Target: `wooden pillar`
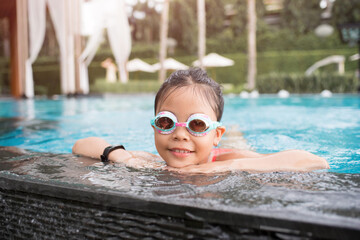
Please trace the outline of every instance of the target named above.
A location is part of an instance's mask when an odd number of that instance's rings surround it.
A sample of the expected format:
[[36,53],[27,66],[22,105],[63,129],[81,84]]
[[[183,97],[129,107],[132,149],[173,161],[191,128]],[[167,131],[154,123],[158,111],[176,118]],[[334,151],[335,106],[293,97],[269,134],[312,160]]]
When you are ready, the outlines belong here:
[[73,0],[74,12],[74,45],[75,65],[75,93],[79,94],[83,94],[85,90],[81,88],[80,77],[80,56],[82,51],[81,30],[81,9],[80,0],[75,0],[74,2]]
[[13,8],[11,13],[9,17],[10,27],[10,33],[11,59],[10,57],[11,65],[11,93],[13,96],[18,98],[23,96],[25,91],[25,78],[26,74],[25,63],[28,57],[28,36],[27,13],[27,0],[17,0],[13,2],[17,5]]
[[206,19],[205,14],[205,0],[197,0],[197,4],[198,16],[197,14],[198,20],[198,55],[199,63],[200,63],[199,67],[204,68],[203,65],[203,59],[205,55],[206,51]]
[[74,94],[76,90],[75,83],[75,61],[74,44],[75,46],[74,37],[74,13],[73,4],[74,2],[70,0],[66,0],[64,1],[65,5],[64,13],[65,29],[65,43],[66,49],[65,47],[66,63],[66,77],[65,79],[67,87],[65,94],[69,95],[73,95]]
[[169,0],[164,0],[162,13],[161,17],[160,34],[160,44],[159,57],[160,61],[159,80],[160,82],[164,82],[166,77],[166,70],[164,66],[164,62],[166,58],[167,54],[167,43],[168,29],[168,25],[169,5]]
[[255,88],[256,84],[257,64],[256,60],[257,56],[256,51],[256,10],[255,8],[256,4],[256,0],[248,0],[247,2],[248,14],[248,66],[247,83],[247,87],[249,90],[253,90]]

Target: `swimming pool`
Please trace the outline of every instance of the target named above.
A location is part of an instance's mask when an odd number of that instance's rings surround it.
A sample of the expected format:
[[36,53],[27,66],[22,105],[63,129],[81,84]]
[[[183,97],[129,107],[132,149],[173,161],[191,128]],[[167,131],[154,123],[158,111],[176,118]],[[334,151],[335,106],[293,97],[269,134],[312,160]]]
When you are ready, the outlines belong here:
[[0,224],[0,236],[7,238],[77,239],[81,238],[170,239],[227,239],[246,238],[261,239],[265,238],[284,239],[356,239],[360,233],[359,109],[360,104],[358,95],[336,95],[330,99],[317,96],[293,96],[287,99],[281,99],[274,96],[263,96],[257,99],[244,99],[227,96],[223,122],[230,130],[222,146],[251,148],[263,153],[295,148],[304,149],[327,158],[332,168],[328,171],[301,173],[249,173],[245,172],[214,174],[179,174],[162,170],[138,169],[128,168],[120,164],[107,165],[71,154],[71,147],[77,139],[89,136],[100,136],[115,144],[122,143],[129,149],[156,152],[149,120],[153,115],[153,95],[135,95],[116,96],[106,95],[98,98],[61,98],[57,100],[38,99],[17,101],[9,99],[0,101],[0,201],[0,218],[5,220]]
[[[223,146],[251,148],[261,153],[269,153],[289,149],[303,149],[326,158],[331,166],[330,172],[345,173],[360,173],[360,97],[356,95],[336,95],[330,98],[323,98],[317,95],[294,96],[284,99],[269,95],[254,99],[242,99],[238,97],[225,97],[225,109],[222,121],[228,130]],[[90,136],[98,136],[104,138],[113,144],[124,144],[129,150],[142,150],[156,153],[152,129],[149,124],[149,120],[153,115],[153,95],[132,95],[118,96],[109,95],[98,98],[63,98],[56,100],[41,99],[37,100],[0,100],[0,146],[14,146],[35,151],[58,153],[71,153],[71,148],[74,142],[78,139]]]

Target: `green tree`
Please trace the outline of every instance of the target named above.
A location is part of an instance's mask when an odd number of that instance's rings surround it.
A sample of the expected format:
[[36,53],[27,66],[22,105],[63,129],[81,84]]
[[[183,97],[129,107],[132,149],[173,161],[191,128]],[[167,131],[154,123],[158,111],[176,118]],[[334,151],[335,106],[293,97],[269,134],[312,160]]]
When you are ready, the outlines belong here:
[[235,37],[239,36],[243,36],[246,32],[247,24],[247,6],[246,1],[242,0],[234,0],[233,3],[228,3],[232,5],[233,10],[235,13],[235,15],[231,17],[231,24],[230,26],[232,30]]
[[183,49],[188,53],[192,54],[196,52],[197,46],[197,19],[195,10],[196,8],[196,1],[188,0],[175,0],[170,3],[169,16],[169,32],[168,36],[177,40],[178,46]]
[[206,12],[206,33],[207,37],[211,37],[215,36],[223,31],[224,27],[225,16],[224,5],[224,1],[218,0],[206,0],[206,8],[205,6]]
[[145,18],[141,19],[138,19],[133,16],[130,18],[130,22],[133,28],[133,39],[136,41],[153,42],[159,40],[159,36],[160,26],[159,24],[160,20],[160,15],[155,9],[150,7],[147,3],[148,2],[142,3],[140,2],[134,6],[133,11],[133,12],[137,11],[142,12],[145,14]]
[[281,15],[281,25],[286,28],[292,29],[296,34],[302,34],[307,33],[313,30],[320,25],[321,21],[321,12],[322,10],[319,5],[319,0],[284,0],[284,8]]
[[[242,36],[246,35],[247,31],[247,1],[241,0],[228,0],[227,3],[228,4],[232,5],[233,10],[235,14],[231,19],[231,23],[230,27],[232,30],[235,37]],[[265,12],[265,7],[262,0],[257,0],[256,3],[256,12],[258,23],[262,23]]]
[[336,27],[339,24],[360,22],[360,1],[358,0],[336,0],[334,4],[332,10],[332,15],[333,23]]

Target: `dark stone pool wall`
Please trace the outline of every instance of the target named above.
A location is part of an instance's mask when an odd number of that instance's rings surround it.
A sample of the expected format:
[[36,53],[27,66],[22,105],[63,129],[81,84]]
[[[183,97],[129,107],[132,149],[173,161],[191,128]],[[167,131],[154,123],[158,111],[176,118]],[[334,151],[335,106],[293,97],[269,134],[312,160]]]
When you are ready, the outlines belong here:
[[171,204],[165,202],[140,199],[112,192],[106,189],[88,188],[83,186],[49,183],[19,175],[0,173],[0,239],[7,239],[357,239],[360,235],[360,227],[345,227],[340,225],[320,224],[310,220],[306,222],[259,216],[243,214]]

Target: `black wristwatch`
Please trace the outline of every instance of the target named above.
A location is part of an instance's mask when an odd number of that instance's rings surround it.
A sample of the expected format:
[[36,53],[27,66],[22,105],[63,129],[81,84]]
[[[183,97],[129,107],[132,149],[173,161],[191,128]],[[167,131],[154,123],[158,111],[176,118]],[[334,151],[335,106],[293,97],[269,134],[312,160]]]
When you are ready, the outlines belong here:
[[100,155],[100,158],[102,162],[109,162],[109,161],[108,157],[111,152],[117,149],[124,149],[125,151],[125,147],[122,145],[119,145],[115,146],[109,146],[105,148],[102,155]]

